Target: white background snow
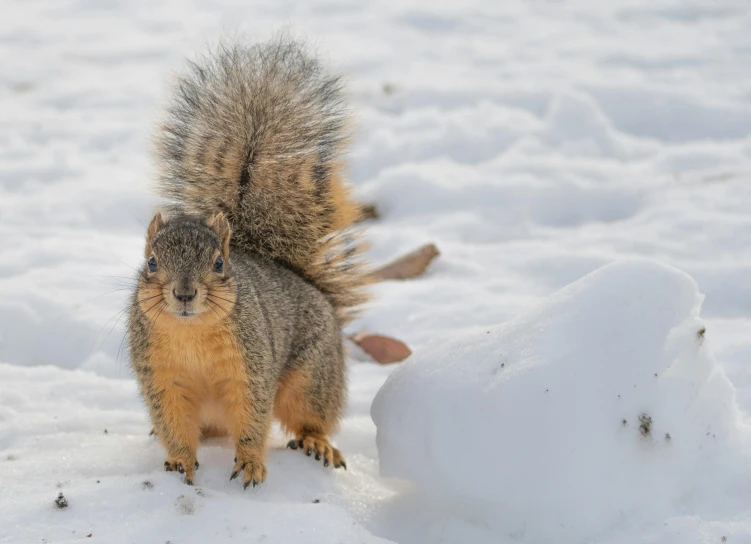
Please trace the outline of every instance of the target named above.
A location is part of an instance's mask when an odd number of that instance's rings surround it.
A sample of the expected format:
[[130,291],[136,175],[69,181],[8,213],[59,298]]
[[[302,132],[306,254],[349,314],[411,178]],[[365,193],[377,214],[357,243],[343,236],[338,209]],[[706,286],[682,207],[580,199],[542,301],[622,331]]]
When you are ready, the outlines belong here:
[[[3,0],[0,11],[0,543],[384,542],[673,542],[751,542],[751,471],[746,426],[751,403],[751,183],[751,7],[745,0],[473,1],[270,1],[262,2],[81,0],[76,2]],[[284,447],[285,437],[275,430],[266,485],[250,492],[228,481],[233,451],[221,440],[200,449],[196,488],[185,487],[176,475],[159,471],[164,457],[150,429],[120,344],[124,333],[120,314],[133,268],[140,265],[144,227],[153,210],[149,138],[171,75],[188,55],[227,32],[264,38],[285,24],[307,37],[335,69],[347,72],[358,128],[349,171],[361,201],[377,203],[383,218],[369,226],[370,258],[378,264],[426,242],[435,242],[443,254],[420,280],[379,284],[362,318],[350,327],[399,337],[415,350],[414,360],[396,370],[411,387],[385,389],[378,410],[379,440],[397,439],[383,450],[384,473],[401,479],[381,478],[371,402],[393,368],[351,360],[349,410],[336,441],[347,457],[349,471],[335,473]],[[471,389],[473,364],[502,351],[522,373],[483,390],[493,411],[474,411],[484,403]],[[637,362],[592,333],[621,326],[648,342]],[[637,256],[661,264],[621,264],[575,285],[564,318],[552,293],[608,263]],[[580,395],[553,396],[556,385],[570,388],[566,368],[582,370]],[[569,435],[557,423],[591,405],[602,416],[575,422]],[[454,376],[453,411],[434,403],[445,384],[441,377]],[[639,413],[655,410],[652,443],[637,433]],[[640,393],[618,405],[611,400],[637,373]],[[674,360],[687,383],[661,373]],[[616,466],[621,461],[611,486],[595,476]],[[697,433],[707,426],[719,431],[708,446]],[[461,357],[445,358],[439,342],[448,342]],[[70,503],[63,511],[52,503],[61,490]],[[522,395],[545,383],[549,393]],[[691,335],[706,326],[701,346]],[[488,346],[473,338],[491,331]],[[530,457],[533,444],[549,448]],[[540,318],[553,330],[536,331]],[[548,350],[571,350],[556,358]]]

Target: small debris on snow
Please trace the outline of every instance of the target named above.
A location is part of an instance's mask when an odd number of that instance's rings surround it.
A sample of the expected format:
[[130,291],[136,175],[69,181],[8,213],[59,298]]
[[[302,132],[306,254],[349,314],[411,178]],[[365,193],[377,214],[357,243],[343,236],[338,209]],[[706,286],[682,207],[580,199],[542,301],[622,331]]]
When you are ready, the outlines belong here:
[[145,489],[153,489],[154,486],[152,482],[147,480],[142,483],[142,488]]
[[318,504],[320,503],[320,499],[314,499],[313,502],[314,504]]
[[640,424],[639,429],[642,436],[647,437],[651,435],[652,418],[648,414],[644,413],[639,415],[639,420]]
[[66,498],[64,496],[62,492],[61,491],[58,495],[57,499],[55,501],[56,506],[60,509],[63,509],[68,507],[68,502]]
[[666,433],[665,436],[665,440],[669,442],[669,440],[670,442],[672,438],[670,434],[670,433]]
[[104,434],[108,434],[108,429],[105,428],[104,430]]

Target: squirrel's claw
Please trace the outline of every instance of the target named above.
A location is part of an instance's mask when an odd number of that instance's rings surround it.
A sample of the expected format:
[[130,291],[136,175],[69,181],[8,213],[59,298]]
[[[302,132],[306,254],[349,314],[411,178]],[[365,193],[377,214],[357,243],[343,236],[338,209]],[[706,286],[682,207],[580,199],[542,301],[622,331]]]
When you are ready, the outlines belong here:
[[332,465],[336,468],[343,467],[346,471],[346,464],[340,451],[331,445],[326,438],[318,435],[308,435],[301,439],[290,440],[287,446],[291,449],[300,449],[306,456],[312,456],[315,452],[315,459],[319,461],[323,460],[323,466],[326,467]]
[[254,488],[265,481],[267,476],[267,470],[264,464],[255,460],[251,460],[244,462],[241,460],[236,462],[229,481],[233,480],[243,472],[243,489],[247,489],[251,484]]
[[164,462],[164,470],[169,472],[176,471],[181,474],[185,474],[185,483],[188,485],[193,485],[194,479],[194,474],[199,465],[197,461],[190,462],[188,461],[178,461],[173,459],[169,459]]

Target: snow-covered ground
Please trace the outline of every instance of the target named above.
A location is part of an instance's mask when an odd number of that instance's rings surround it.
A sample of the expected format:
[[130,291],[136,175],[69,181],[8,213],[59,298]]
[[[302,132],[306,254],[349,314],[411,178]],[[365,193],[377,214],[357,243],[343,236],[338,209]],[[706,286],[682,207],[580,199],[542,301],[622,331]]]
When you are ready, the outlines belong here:
[[502,325],[455,333],[416,354],[391,375],[373,402],[381,475],[413,480],[421,492],[487,523],[492,532],[534,542],[587,542],[597,537],[608,542],[627,528],[640,527],[631,540],[644,540],[647,535],[663,543],[695,541],[688,535],[675,534],[676,513],[723,509],[735,515],[747,510],[747,497],[735,504],[726,486],[730,479],[749,485],[747,446],[751,438],[736,405],[733,387],[706,349],[706,326],[698,317],[701,299],[694,281],[684,273],[655,263],[637,261],[608,264],[555,294],[537,308]]
[[[524,542],[751,542],[751,468],[746,427],[751,404],[751,86],[751,10],[746,0],[380,1],[260,2],[79,0],[74,2],[5,0],[0,11],[0,446],[0,542],[198,543],[203,542]],[[415,350],[414,360],[399,368],[374,409],[384,464],[381,478],[371,402],[393,368],[352,359],[349,410],[336,441],[348,459],[348,472],[333,472],[284,447],[285,437],[276,429],[266,485],[250,492],[228,481],[233,451],[221,440],[202,447],[195,488],[160,470],[162,459],[120,347],[124,331],[120,314],[154,204],[148,141],[172,70],[201,45],[231,31],[263,38],[286,23],[305,36],[337,69],[347,72],[359,125],[349,171],[362,201],[376,203],[383,217],[368,228],[372,260],[378,264],[426,242],[435,242],[443,254],[420,280],[380,283],[364,315],[350,327],[399,337]],[[691,279],[661,266],[632,263],[600,271],[545,302],[556,291],[608,263],[637,256],[686,271],[705,296],[701,307]],[[501,353],[508,357],[509,377],[462,379],[462,370],[488,371],[486,355]],[[640,434],[642,413],[654,418],[651,439]],[[640,392],[614,404],[630,379]],[[707,426],[721,430],[706,444],[696,433]],[[624,465],[608,485],[612,457]],[[627,420],[626,427],[607,428],[613,414]],[[60,491],[69,499],[65,510],[53,505]],[[568,368],[585,375],[580,384],[565,373]],[[627,325],[633,340],[611,333]],[[549,392],[523,395],[544,382]],[[674,361],[681,372],[662,375]],[[444,392],[449,406],[434,404]]]

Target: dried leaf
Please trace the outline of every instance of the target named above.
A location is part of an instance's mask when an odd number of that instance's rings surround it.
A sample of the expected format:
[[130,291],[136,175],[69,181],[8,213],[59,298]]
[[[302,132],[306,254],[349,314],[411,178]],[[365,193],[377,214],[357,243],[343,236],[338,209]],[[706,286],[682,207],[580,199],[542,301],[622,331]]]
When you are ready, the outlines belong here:
[[396,280],[411,279],[419,276],[423,274],[432,260],[441,254],[435,245],[431,243],[419,248],[401,257],[389,264],[371,273],[370,277],[373,281]]
[[365,332],[360,332],[350,337],[358,346],[380,364],[388,364],[402,361],[411,355],[411,351],[407,345],[400,341],[386,336],[372,334]]
[[360,207],[361,210],[360,221],[371,220],[376,220],[380,218],[380,214],[375,204],[362,204]]

